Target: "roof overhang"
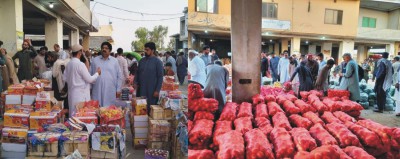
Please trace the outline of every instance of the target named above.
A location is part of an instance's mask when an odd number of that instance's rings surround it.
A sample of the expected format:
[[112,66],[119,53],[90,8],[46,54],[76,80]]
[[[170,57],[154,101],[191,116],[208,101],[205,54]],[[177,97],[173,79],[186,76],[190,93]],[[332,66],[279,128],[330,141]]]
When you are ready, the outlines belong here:
[[370,9],[381,11],[389,12],[395,10],[400,9],[400,1],[396,0],[361,0],[360,5],[361,8],[365,8]]

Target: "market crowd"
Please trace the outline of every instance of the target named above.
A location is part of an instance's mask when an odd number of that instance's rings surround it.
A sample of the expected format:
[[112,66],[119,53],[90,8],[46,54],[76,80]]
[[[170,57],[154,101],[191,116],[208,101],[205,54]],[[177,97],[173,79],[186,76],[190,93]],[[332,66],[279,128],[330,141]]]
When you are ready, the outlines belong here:
[[124,53],[122,48],[117,48],[117,53],[113,53],[112,45],[108,42],[103,42],[100,46],[101,49],[97,51],[91,50],[84,50],[82,46],[78,44],[62,49],[58,44],[54,44],[54,50],[50,51],[45,45],[38,50],[35,50],[30,40],[28,39],[22,43],[22,50],[17,52],[11,57],[8,54],[6,49],[2,47],[4,42],[0,41],[0,90],[6,90],[9,85],[16,84],[35,78],[39,78],[50,79],[55,98],[59,101],[64,101],[64,112],[67,116],[76,113],[75,105],[81,102],[92,100],[98,100],[101,107],[115,105],[116,101],[121,95],[122,89],[135,89],[137,97],[146,97],[147,101],[148,111],[151,105],[157,104],[164,76],[173,76],[177,77],[178,81],[182,86],[187,75],[188,60],[182,51],[177,55],[175,51],[159,53],[156,49],[155,43],[149,42],[144,45],[144,52],[140,54],[135,52],[130,52]]

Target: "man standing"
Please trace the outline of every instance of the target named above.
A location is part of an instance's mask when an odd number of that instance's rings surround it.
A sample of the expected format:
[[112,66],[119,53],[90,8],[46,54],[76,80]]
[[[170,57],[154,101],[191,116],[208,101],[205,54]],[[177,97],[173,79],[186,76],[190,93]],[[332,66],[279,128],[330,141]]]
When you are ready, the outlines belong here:
[[35,66],[35,70],[39,71],[38,72],[38,77],[40,78],[42,77],[42,73],[46,71],[47,69],[45,62],[45,55],[48,50],[46,46],[40,48],[40,52],[39,53],[33,60]]
[[203,93],[204,91],[204,97],[209,98],[213,98],[217,100],[219,104],[217,115],[218,117],[221,112],[226,102],[226,89],[228,85],[229,78],[229,74],[227,69],[223,67],[222,68],[222,63],[219,61],[215,61],[215,64],[214,64],[207,66],[206,71],[207,77],[205,87]]
[[277,55],[276,57],[273,51],[270,55],[271,55],[270,63],[270,67],[269,67],[271,71],[272,79],[273,77],[273,82],[275,82],[279,80],[278,71],[277,72],[278,66],[280,59]]
[[326,62],[328,63],[320,70],[318,77],[316,81],[315,88],[318,90],[322,90],[323,92],[324,90],[325,96],[329,87],[329,77],[330,71],[334,64],[335,64],[334,60],[330,59]]
[[212,59],[214,58],[210,55],[209,56],[210,52],[210,47],[208,46],[204,46],[203,49],[203,56],[202,54],[200,58],[204,61],[204,62],[206,66],[212,64],[213,64],[216,59]]
[[[2,54],[3,54],[5,58],[6,62],[6,66],[7,70],[6,70],[8,77],[9,78],[3,78],[3,80],[7,80],[9,81],[9,85],[14,84],[19,84],[19,81],[15,70],[15,66],[12,59],[7,53],[7,52],[4,48],[0,48],[1,55]],[[8,88],[8,86],[4,86],[4,88]]]
[[353,60],[350,53],[346,53],[343,55],[343,59],[346,64],[345,69],[345,73],[339,73],[339,77],[340,75],[342,77],[341,82],[339,88],[343,90],[347,90],[350,91],[351,97],[349,98],[353,101],[359,101],[360,99],[360,91],[359,84],[358,67],[357,63]]
[[277,71],[277,72],[280,77],[280,83],[282,83],[282,84],[290,80],[289,67],[290,62],[288,58],[288,53],[289,52],[285,51],[283,52],[283,56],[279,61]]
[[73,57],[65,69],[65,74],[64,72],[63,78],[66,83],[68,90],[69,115],[71,116],[74,115],[75,111],[75,107],[78,103],[91,100],[90,99],[90,84],[95,82],[97,78],[101,75],[101,69],[97,68],[96,72],[92,77],[90,74],[85,64],[80,61],[81,56],[83,56],[82,46],[81,46],[77,44],[72,47],[72,55]]
[[60,48],[59,44],[54,44],[54,51],[59,54],[59,58],[61,59],[65,59],[70,58],[69,54]]
[[325,68],[323,67],[327,64],[325,60],[324,59],[324,54],[322,53],[318,53],[317,57],[319,61],[319,71],[323,68]]
[[103,75],[99,77],[93,85],[92,90],[92,100],[98,100],[101,106],[108,106],[114,104],[116,100],[116,98],[120,96],[121,92],[121,87],[123,79],[122,78],[122,73],[118,63],[118,60],[110,55],[112,49],[112,45],[108,42],[102,42],[101,47],[102,51],[100,56],[94,58],[90,68],[91,75],[94,75],[99,67],[101,70]]
[[201,60],[201,58],[197,56],[199,54],[194,50],[189,50],[189,58],[190,60],[188,69],[191,77],[191,80],[196,82],[202,85],[203,86],[205,86],[206,79],[206,75],[205,70],[206,72],[206,67],[203,60]]
[[122,78],[123,82],[122,86],[124,87],[128,87],[129,85],[129,78],[128,80],[129,74],[127,60],[122,56],[123,52],[123,49],[122,48],[118,48],[117,51],[117,58],[119,65],[120,68],[122,72]]
[[265,53],[263,51],[261,54],[261,71],[262,77],[266,77],[268,69],[268,60]]
[[211,51],[211,58],[213,63],[215,63],[215,61],[219,60],[219,58],[217,54],[216,55],[216,51],[217,50],[213,49]]
[[369,78],[369,71],[371,71],[371,68],[368,62],[368,58],[367,60],[366,58],[362,64],[362,66],[364,73],[364,77],[361,78],[365,79],[366,82],[368,82]]
[[306,66],[308,67],[311,72],[312,77],[313,81],[314,84],[316,80],[318,75],[319,65],[317,61],[313,59],[313,55],[309,54],[307,58],[307,62]]
[[395,56],[397,57],[394,57],[394,62],[392,66],[393,66],[393,85],[397,84],[396,83],[397,80],[398,82],[398,72],[400,68],[400,63],[399,59],[400,60],[399,56]]
[[25,40],[22,45],[23,50],[20,51],[15,54],[12,58],[16,67],[15,60],[17,59],[19,60],[18,71],[18,77],[20,81],[25,80],[30,80],[33,78],[32,69],[32,61],[31,59],[37,56],[37,54],[31,43],[31,40]]
[[387,90],[391,87],[393,78],[392,77],[393,70],[391,62],[387,59],[390,53],[384,52],[382,55],[383,58],[378,61],[377,64],[378,66],[377,71],[375,76],[376,78],[375,88],[374,89],[376,93],[377,97],[377,105],[378,107],[374,109],[374,112],[378,112],[382,113],[386,103],[386,100]]
[[186,59],[183,52],[180,52],[178,57],[177,58],[176,63],[177,61],[177,74],[180,85],[184,85],[183,84],[185,80],[186,74],[187,76],[187,70],[188,64],[187,57]]
[[172,64],[172,69],[175,75],[176,74],[177,74],[176,60],[174,59],[171,52],[166,52],[165,55],[166,59],[166,63],[168,63],[168,62]]
[[147,100],[147,110],[151,110],[150,109],[150,105],[153,105],[157,104],[157,103],[163,80],[163,64],[161,60],[155,55],[156,48],[155,43],[151,42],[149,42],[144,45],[145,51],[145,57],[140,60],[139,63],[137,72],[135,76],[134,82],[135,84],[135,88],[137,91],[137,97],[145,96]]

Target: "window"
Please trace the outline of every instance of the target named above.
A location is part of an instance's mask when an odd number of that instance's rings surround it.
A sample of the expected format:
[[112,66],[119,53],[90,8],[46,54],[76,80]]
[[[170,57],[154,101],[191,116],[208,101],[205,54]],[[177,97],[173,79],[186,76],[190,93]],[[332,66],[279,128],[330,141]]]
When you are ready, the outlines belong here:
[[376,28],[376,18],[364,17],[363,16],[362,23],[362,27],[375,28]]
[[326,9],[325,14],[325,24],[336,24],[340,25],[342,24],[343,12],[342,10],[338,10]]
[[196,0],[196,11],[199,12],[213,13],[217,13],[217,6],[218,0]]
[[277,10],[278,6],[277,3],[267,3],[263,2],[262,5],[262,17],[265,18],[272,18],[276,19],[277,17]]

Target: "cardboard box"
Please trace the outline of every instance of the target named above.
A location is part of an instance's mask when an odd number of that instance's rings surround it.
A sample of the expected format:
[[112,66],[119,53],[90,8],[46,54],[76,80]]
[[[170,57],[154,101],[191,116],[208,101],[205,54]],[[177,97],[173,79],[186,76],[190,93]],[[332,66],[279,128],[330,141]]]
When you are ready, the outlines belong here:
[[168,99],[167,104],[166,102],[165,108],[171,108],[173,110],[180,110],[183,106],[183,100],[181,99]]
[[143,159],[169,159],[169,151],[156,149],[146,149],[145,152],[145,158]]
[[27,104],[32,105],[34,103],[36,99],[36,95],[23,95],[22,98],[22,104]]
[[1,146],[2,147],[1,154],[1,158],[8,159],[16,159],[25,158],[27,151],[27,145],[25,144],[7,143],[2,143]]
[[148,110],[147,109],[147,100],[144,98],[133,98],[132,101],[132,108],[134,111],[136,116],[137,115],[147,115],[147,111],[150,111]]
[[15,85],[10,85],[8,88],[7,93],[10,95],[23,95],[24,90],[25,86],[26,85],[20,84],[13,84]]
[[149,133],[148,135],[148,139],[149,141],[160,142],[166,142],[170,141],[170,135],[171,137],[170,133]]
[[[61,135],[69,139],[70,140],[64,141],[64,148],[62,153],[61,151],[61,154],[66,155],[72,154],[77,148],[82,156],[88,156],[89,154],[89,136],[88,132],[80,131],[73,131],[71,132],[65,132]],[[84,139],[86,140],[81,140]]]
[[90,124],[96,124],[97,126],[98,122],[98,118],[96,114],[88,113],[76,113],[74,116],[74,118],[76,118],[85,123]]
[[146,133],[135,133],[134,136],[136,138],[147,138],[148,136],[148,134]]
[[147,148],[152,149],[158,149],[170,151],[171,147],[171,143],[169,142],[161,142],[153,141],[149,141],[147,147]]
[[146,148],[148,143],[148,139],[146,138],[134,138],[134,140],[133,145],[135,149],[142,149]]
[[4,126],[6,127],[23,128],[29,128],[29,111],[25,110],[9,110],[5,112],[4,117]]
[[22,96],[20,95],[6,95],[5,102],[6,105],[18,105],[22,104]]
[[7,127],[2,129],[2,138],[1,142],[4,144],[5,143],[24,144],[26,144],[27,136],[28,129],[16,128],[9,128]]
[[134,128],[134,133],[137,134],[147,134],[148,132],[148,128]]
[[58,153],[58,141],[51,142],[47,142],[49,138],[58,138],[62,135],[59,133],[43,132],[45,133],[36,133],[32,135],[37,139],[42,141],[46,141],[42,144],[32,144],[32,140],[31,142],[30,140],[28,145],[29,147],[28,151],[29,149],[28,155],[31,156],[50,157],[56,157]]
[[164,110],[161,106],[155,105],[151,105],[150,108],[151,108],[150,113],[150,117],[155,120],[162,119],[164,118]]
[[48,125],[52,124],[57,123],[57,115],[56,113],[48,112],[33,112],[29,114],[31,115],[30,116],[29,120],[30,124],[29,128],[32,129],[38,129],[43,128],[44,125]]
[[34,86],[25,86],[24,91],[23,89],[23,94],[26,95],[35,95],[39,92],[41,92],[45,89],[40,85],[36,85]]
[[36,97],[36,101],[50,101],[51,99],[51,97],[50,92],[44,91],[43,92],[37,93]]
[[90,152],[91,153],[90,156],[91,159],[118,159],[119,154],[116,152],[113,153],[109,152],[98,151],[91,149]]
[[150,120],[149,131],[150,134],[161,134],[170,133],[171,127],[171,123],[170,123],[166,120]]
[[133,118],[134,121],[143,122],[148,122],[149,118],[148,119],[148,115],[134,115]]

